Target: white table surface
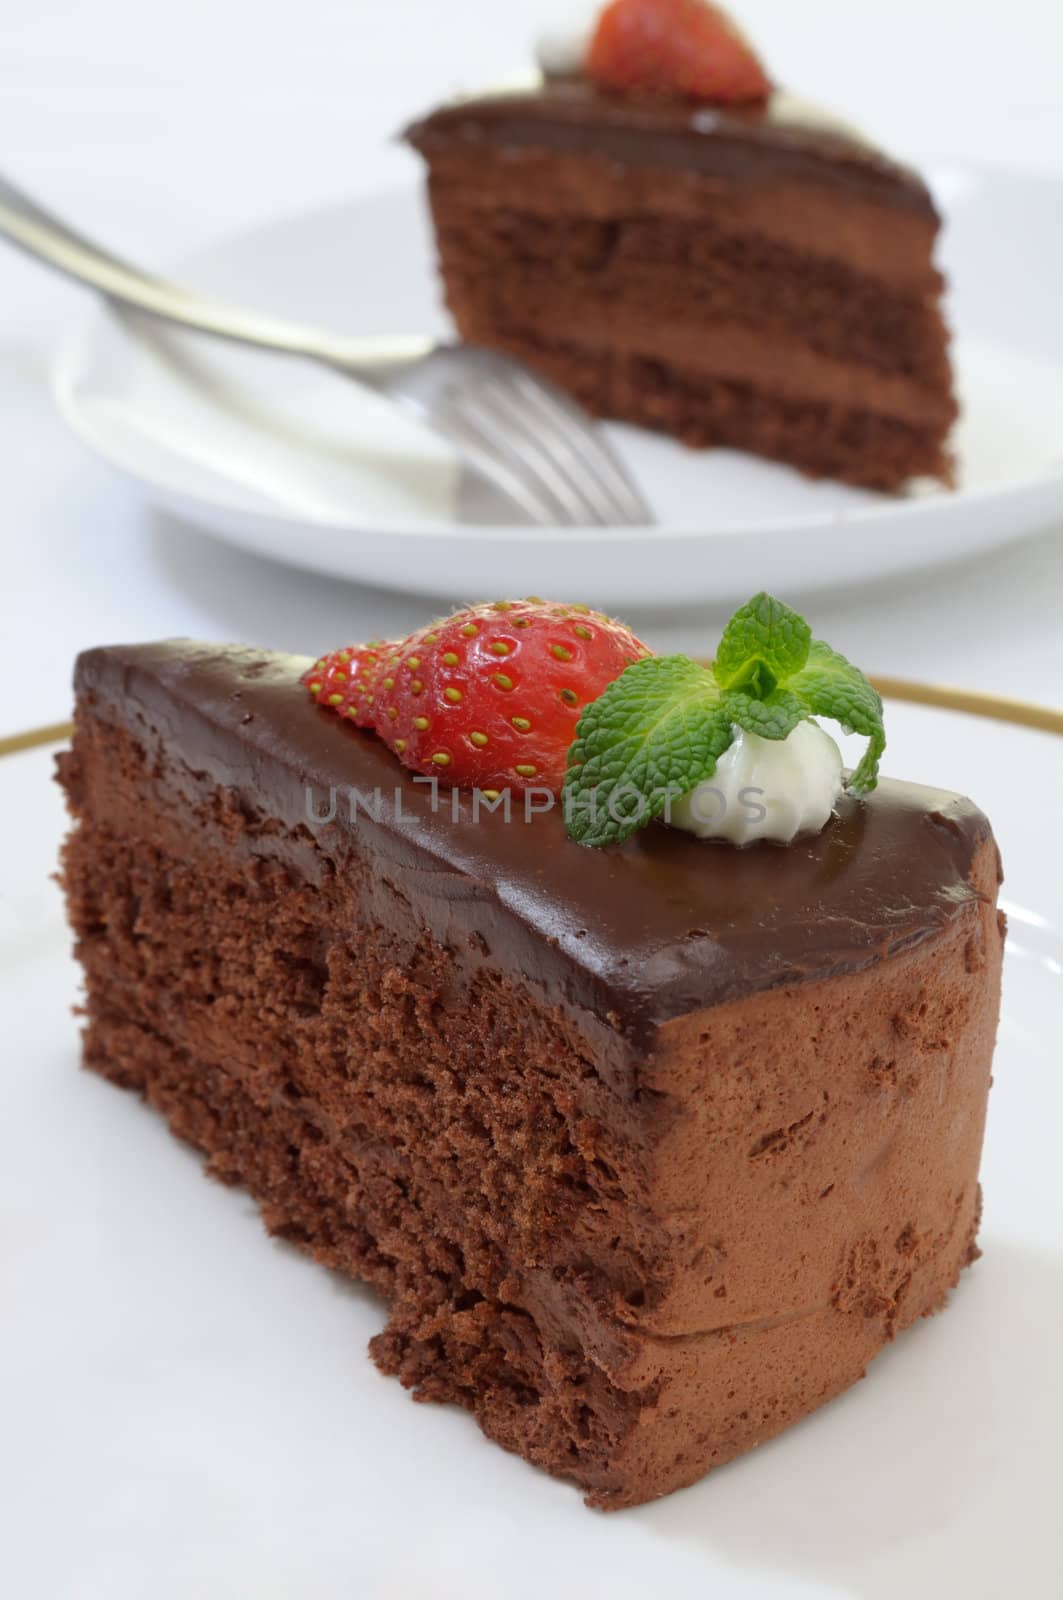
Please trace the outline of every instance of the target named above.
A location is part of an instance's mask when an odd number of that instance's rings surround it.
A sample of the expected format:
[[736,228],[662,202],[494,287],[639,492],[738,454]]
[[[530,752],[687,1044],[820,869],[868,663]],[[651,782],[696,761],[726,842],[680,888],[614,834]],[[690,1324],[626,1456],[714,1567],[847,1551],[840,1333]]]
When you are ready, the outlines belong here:
[[[404,120],[456,88],[477,85],[525,64],[538,25],[566,9],[556,0],[206,0],[5,0],[0,10],[0,169],[86,230],[146,263],[161,263],[223,232],[409,177],[411,158],[390,140]],[[363,635],[396,633],[423,621],[424,602],[306,576],[227,549],[191,527],[154,513],[68,434],[50,403],[50,373],[56,349],[83,309],[80,293],[0,246],[0,557],[0,735],[67,716],[72,655],[90,643],[187,633],[309,651]],[[877,8],[840,0],[749,0],[740,10],[778,77],[833,106],[903,156],[946,156],[1063,174],[1063,7],[1029,0],[898,0]],[[931,577],[816,599],[805,606],[819,631],[869,669],[1059,703],[1063,697],[1063,538],[1063,529]],[[719,618],[701,614],[635,615],[629,619],[659,648],[710,648]]]

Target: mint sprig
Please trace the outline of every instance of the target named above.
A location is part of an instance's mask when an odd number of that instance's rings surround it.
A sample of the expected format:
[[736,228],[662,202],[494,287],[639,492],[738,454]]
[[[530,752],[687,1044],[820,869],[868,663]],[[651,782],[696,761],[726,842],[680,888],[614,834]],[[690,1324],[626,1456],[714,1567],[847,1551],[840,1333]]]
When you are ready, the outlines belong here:
[[868,739],[868,750],[847,787],[860,796],[874,790],[885,742],[882,700],[862,672],[813,635],[803,617],[764,592],[740,609],[727,625],[711,668],[684,656],[649,657],[628,668],[586,709],[577,727],[564,788],[566,826],[571,837],[594,848],[621,842],[663,813],[670,802],[712,778],[738,727],[770,740],[784,740],[803,719],[823,716]]
[[806,666],[789,683],[790,691],[806,706],[808,715],[827,717],[841,724],[845,732],[868,737],[869,744],[862,761],[848,781],[849,791],[859,796],[870,792],[877,786],[879,765],[886,746],[881,696],[867,678],[844,657],[820,641],[813,641]]
[[566,825],[571,837],[594,848],[622,840],[661,814],[669,797],[689,792],[733,742],[733,727],[714,676],[701,665],[684,656],[645,658],[627,669],[581,717],[569,756],[570,767],[564,790]]
[[763,684],[766,690],[801,671],[808,660],[812,642],[811,629],[803,617],[764,592],[737,611],[725,628],[712,669],[722,689],[740,689],[749,685]]

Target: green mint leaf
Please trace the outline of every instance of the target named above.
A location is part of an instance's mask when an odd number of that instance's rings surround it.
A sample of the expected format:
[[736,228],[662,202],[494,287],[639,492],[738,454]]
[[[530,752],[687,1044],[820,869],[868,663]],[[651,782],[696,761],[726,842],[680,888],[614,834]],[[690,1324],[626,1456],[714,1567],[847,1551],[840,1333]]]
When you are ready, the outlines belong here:
[[739,690],[727,692],[723,697],[723,707],[732,723],[748,732],[770,740],[785,740],[793,730],[808,714],[800,699],[788,689],[776,689],[761,700],[751,693]]
[[714,775],[718,759],[734,741],[734,730],[711,671],[684,656],[650,657],[631,666],[586,709],[578,725],[563,793],[567,832],[579,842],[596,848],[624,840],[663,812],[669,797],[678,798]]
[[740,609],[726,626],[713,667],[721,689],[749,689],[756,698],[766,698],[778,684],[784,683],[806,666],[812,641],[811,629],[800,615],[766,593],[761,593]]
[[806,717],[825,717],[868,739],[868,749],[847,786],[858,797],[875,789],[885,742],[882,700],[863,673],[821,641],[814,641],[804,618],[764,592],[742,607],[727,626],[712,669],[683,656],[651,657],[631,666],[585,711],[577,727],[563,793],[567,832],[576,840],[594,848],[621,842],[664,812],[670,798],[679,798],[714,776],[718,762],[741,729],[765,739],[783,742]]
[[808,715],[826,717],[840,723],[845,731],[867,737],[869,745],[864,757],[849,781],[849,791],[859,796],[871,792],[877,786],[879,764],[886,745],[881,697],[863,673],[845,658],[820,641],[814,641],[805,668],[789,680],[788,688],[800,701]]

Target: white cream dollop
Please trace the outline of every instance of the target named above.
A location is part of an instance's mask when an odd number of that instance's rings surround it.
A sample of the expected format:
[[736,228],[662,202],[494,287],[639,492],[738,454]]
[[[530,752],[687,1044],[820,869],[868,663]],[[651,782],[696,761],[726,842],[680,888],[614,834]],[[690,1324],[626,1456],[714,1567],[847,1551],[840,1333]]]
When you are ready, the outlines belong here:
[[768,740],[738,728],[734,742],[718,762],[715,775],[681,799],[671,802],[670,824],[705,839],[723,839],[739,846],[766,839],[789,845],[798,835],[817,833],[825,827],[843,790],[843,761],[838,745],[817,723],[805,719],[783,740]]
[[571,22],[549,26],[543,30],[536,43],[536,57],[539,68],[547,77],[579,76],[583,72],[593,33],[593,23],[587,19],[582,24]]

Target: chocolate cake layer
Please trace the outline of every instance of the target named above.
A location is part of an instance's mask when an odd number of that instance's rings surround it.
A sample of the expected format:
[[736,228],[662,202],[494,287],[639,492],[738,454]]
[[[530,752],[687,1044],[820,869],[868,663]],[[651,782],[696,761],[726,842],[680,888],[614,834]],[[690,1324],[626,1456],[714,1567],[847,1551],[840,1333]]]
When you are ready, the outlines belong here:
[[934,433],[929,435],[925,424],[887,416],[850,403],[788,397],[747,381],[691,375],[659,361],[622,353],[608,353],[588,362],[585,347],[543,342],[518,332],[502,335],[495,325],[481,339],[476,339],[477,320],[468,319],[465,335],[473,342],[486,343],[534,367],[575,396],[593,415],[616,418],[673,435],[692,448],[727,447],[798,465],[808,475],[851,481],[863,487],[891,492],[914,476],[938,476],[947,469]]
[[781,94],[763,108],[719,109],[663,100],[605,95],[576,79],[447,106],[409,131],[408,138],[425,157],[447,303],[464,338],[512,353],[567,387],[596,412],[671,431],[693,445],[727,444],[779,457],[817,475],[830,474],[874,487],[896,488],[917,475],[950,476],[946,440],[956,415],[934,247],[940,223],[926,187],[915,174]]
[[505,321],[507,300],[545,314],[535,297],[555,296],[550,305],[558,338],[569,322],[577,325],[585,276],[592,272],[597,314],[620,347],[639,348],[666,317],[667,335],[681,346],[708,321],[729,322],[738,332],[772,334],[772,345],[761,355],[772,360],[771,380],[783,380],[795,357],[812,355],[834,363],[860,362],[865,370],[853,378],[871,383],[880,374],[918,379],[935,359],[942,363],[938,378],[948,380],[935,305],[913,298],[904,284],[892,289],[842,264],[810,263],[806,254],[790,245],[761,242],[751,250],[744,238],[700,220],[596,222],[540,214],[535,231],[522,230],[508,212],[488,216],[475,204],[464,210],[454,203],[439,238],[442,248],[459,245],[462,230],[477,233],[477,272],[494,278],[493,314]]
[[295,659],[180,642],[91,652],[78,663],[78,735],[61,768],[78,824],[66,851],[66,884],[87,978],[87,1064],[145,1093],[226,1179],[247,1185],[271,1228],[382,1290],[390,1309],[375,1356],[425,1398],[458,1400],[498,1441],[582,1485],[597,1505],[629,1505],[683,1484],[776,1431],[857,1378],[883,1341],[940,1302],[971,1254],[978,1209],[977,1172],[999,990],[998,859],[985,818],[960,798],[891,784],[807,843],[739,852],[655,828],[621,849],[590,853],[564,839],[560,815],[453,817],[376,742],[307,702]]

